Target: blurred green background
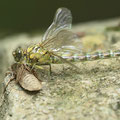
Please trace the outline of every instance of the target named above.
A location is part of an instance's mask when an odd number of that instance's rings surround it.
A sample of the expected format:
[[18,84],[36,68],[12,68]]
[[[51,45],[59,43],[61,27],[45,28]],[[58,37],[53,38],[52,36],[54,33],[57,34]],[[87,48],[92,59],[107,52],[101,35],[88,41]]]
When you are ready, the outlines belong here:
[[57,8],[61,7],[65,7],[69,8],[72,12],[73,16],[73,22],[74,24],[77,23],[88,21],[104,19],[111,18],[119,17],[120,15],[120,0],[1,0],[0,3],[0,31],[1,33],[5,31],[14,32],[28,32],[46,29],[51,23],[53,19],[53,17]]

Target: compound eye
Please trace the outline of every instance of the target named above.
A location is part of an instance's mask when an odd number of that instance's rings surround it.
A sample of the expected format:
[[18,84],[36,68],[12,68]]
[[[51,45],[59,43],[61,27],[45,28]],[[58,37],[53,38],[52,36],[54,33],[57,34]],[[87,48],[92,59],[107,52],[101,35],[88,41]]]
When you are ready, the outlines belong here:
[[22,56],[22,52],[19,50],[17,54],[17,55],[20,59]]
[[22,58],[23,53],[21,48],[17,48],[16,50],[12,52],[12,54],[14,57],[15,61],[19,62],[23,59]]

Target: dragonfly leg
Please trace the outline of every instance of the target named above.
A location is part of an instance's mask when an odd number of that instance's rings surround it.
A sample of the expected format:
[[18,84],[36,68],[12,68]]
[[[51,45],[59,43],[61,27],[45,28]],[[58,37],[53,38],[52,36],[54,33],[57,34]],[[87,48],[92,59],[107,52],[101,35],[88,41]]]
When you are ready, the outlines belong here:
[[49,64],[49,68],[48,75],[48,80],[51,80],[51,72],[52,74],[51,68],[51,64]]
[[[33,69],[34,68],[44,70],[45,70],[47,69],[45,69],[41,66],[35,64],[32,66],[33,74],[38,78],[36,75],[36,74]],[[51,64],[47,64],[49,65],[49,70],[46,71],[48,72],[48,80],[51,80],[51,72],[52,74],[51,68]]]
[[52,72],[51,68],[51,64],[49,64],[49,67],[50,77]]
[[32,67],[33,70],[33,68],[40,69],[44,69],[44,68],[38,65],[34,64]]

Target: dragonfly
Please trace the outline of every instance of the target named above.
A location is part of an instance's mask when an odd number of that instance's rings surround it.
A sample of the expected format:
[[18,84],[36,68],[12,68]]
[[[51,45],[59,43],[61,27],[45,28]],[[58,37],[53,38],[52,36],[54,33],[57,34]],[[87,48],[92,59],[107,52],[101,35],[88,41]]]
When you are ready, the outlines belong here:
[[[79,69],[73,62],[87,61],[94,60],[111,58],[118,57],[120,56],[120,50],[118,50],[114,51],[110,50],[106,52],[98,52],[91,54],[88,53],[84,54],[83,53],[82,41],[80,40],[78,35],[72,32],[71,33],[72,21],[72,15],[70,10],[66,8],[59,8],[56,12],[55,16],[52,23],[44,34],[40,43],[31,45],[26,48],[18,47],[12,52],[13,57],[14,57],[15,62],[16,63],[11,66],[12,72],[8,73],[8,77],[9,79],[7,80],[3,94],[4,94],[6,88],[11,80],[16,79],[16,82],[19,82],[21,86],[25,89],[29,91],[38,91],[42,88],[41,83],[34,70],[35,69],[44,69],[42,65],[48,65],[50,66],[49,75],[51,74],[51,64],[54,63],[66,63],[73,67],[78,71]],[[11,77],[9,77],[10,74]]]
[[[68,60],[64,57],[69,54],[67,53],[72,53],[72,54],[81,52],[81,46],[80,41],[78,37],[75,33],[71,32],[72,20],[72,15],[70,10],[66,8],[59,8],[56,13],[54,19],[52,23],[43,36],[43,37],[40,43],[28,46],[26,49],[19,47],[12,53],[14,58],[17,63],[23,64],[27,64],[29,66],[33,66],[31,67],[36,68],[43,69],[42,65],[50,65],[50,72],[51,70],[51,63],[60,63],[64,62],[78,69],[78,67],[73,64]],[[80,42],[79,43],[79,44],[76,43]]]
[[73,62],[80,61],[84,61],[93,60],[102,59],[120,56],[120,50],[116,51],[112,51],[112,50],[109,51],[104,53],[102,52],[98,52],[94,54],[87,54],[83,55],[82,52],[82,42],[79,38],[75,33],[71,32],[72,22],[72,15],[70,10],[66,8],[59,8],[56,12],[55,16],[52,23],[44,34],[40,43],[28,46],[26,49],[19,47],[12,53],[14,58],[16,62],[20,64],[24,64],[32,67],[33,68],[43,69],[42,65],[49,65],[50,67],[50,73],[51,71],[51,64],[54,63],[67,63],[71,66],[77,69],[79,69],[77,66],[72,63]]

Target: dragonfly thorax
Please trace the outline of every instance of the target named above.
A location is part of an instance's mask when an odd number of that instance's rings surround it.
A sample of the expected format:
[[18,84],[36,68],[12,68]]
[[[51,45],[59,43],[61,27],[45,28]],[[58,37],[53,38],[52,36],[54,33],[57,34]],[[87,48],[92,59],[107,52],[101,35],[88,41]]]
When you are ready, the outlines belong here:
[[42,47],[38,46],[40,45],[35,45],[30,47],[27,49],[27,60],[29,63],[34,64],[34,63],[37,64],[47,64],[49,60],[50,63],[50,55],[48,51]]

